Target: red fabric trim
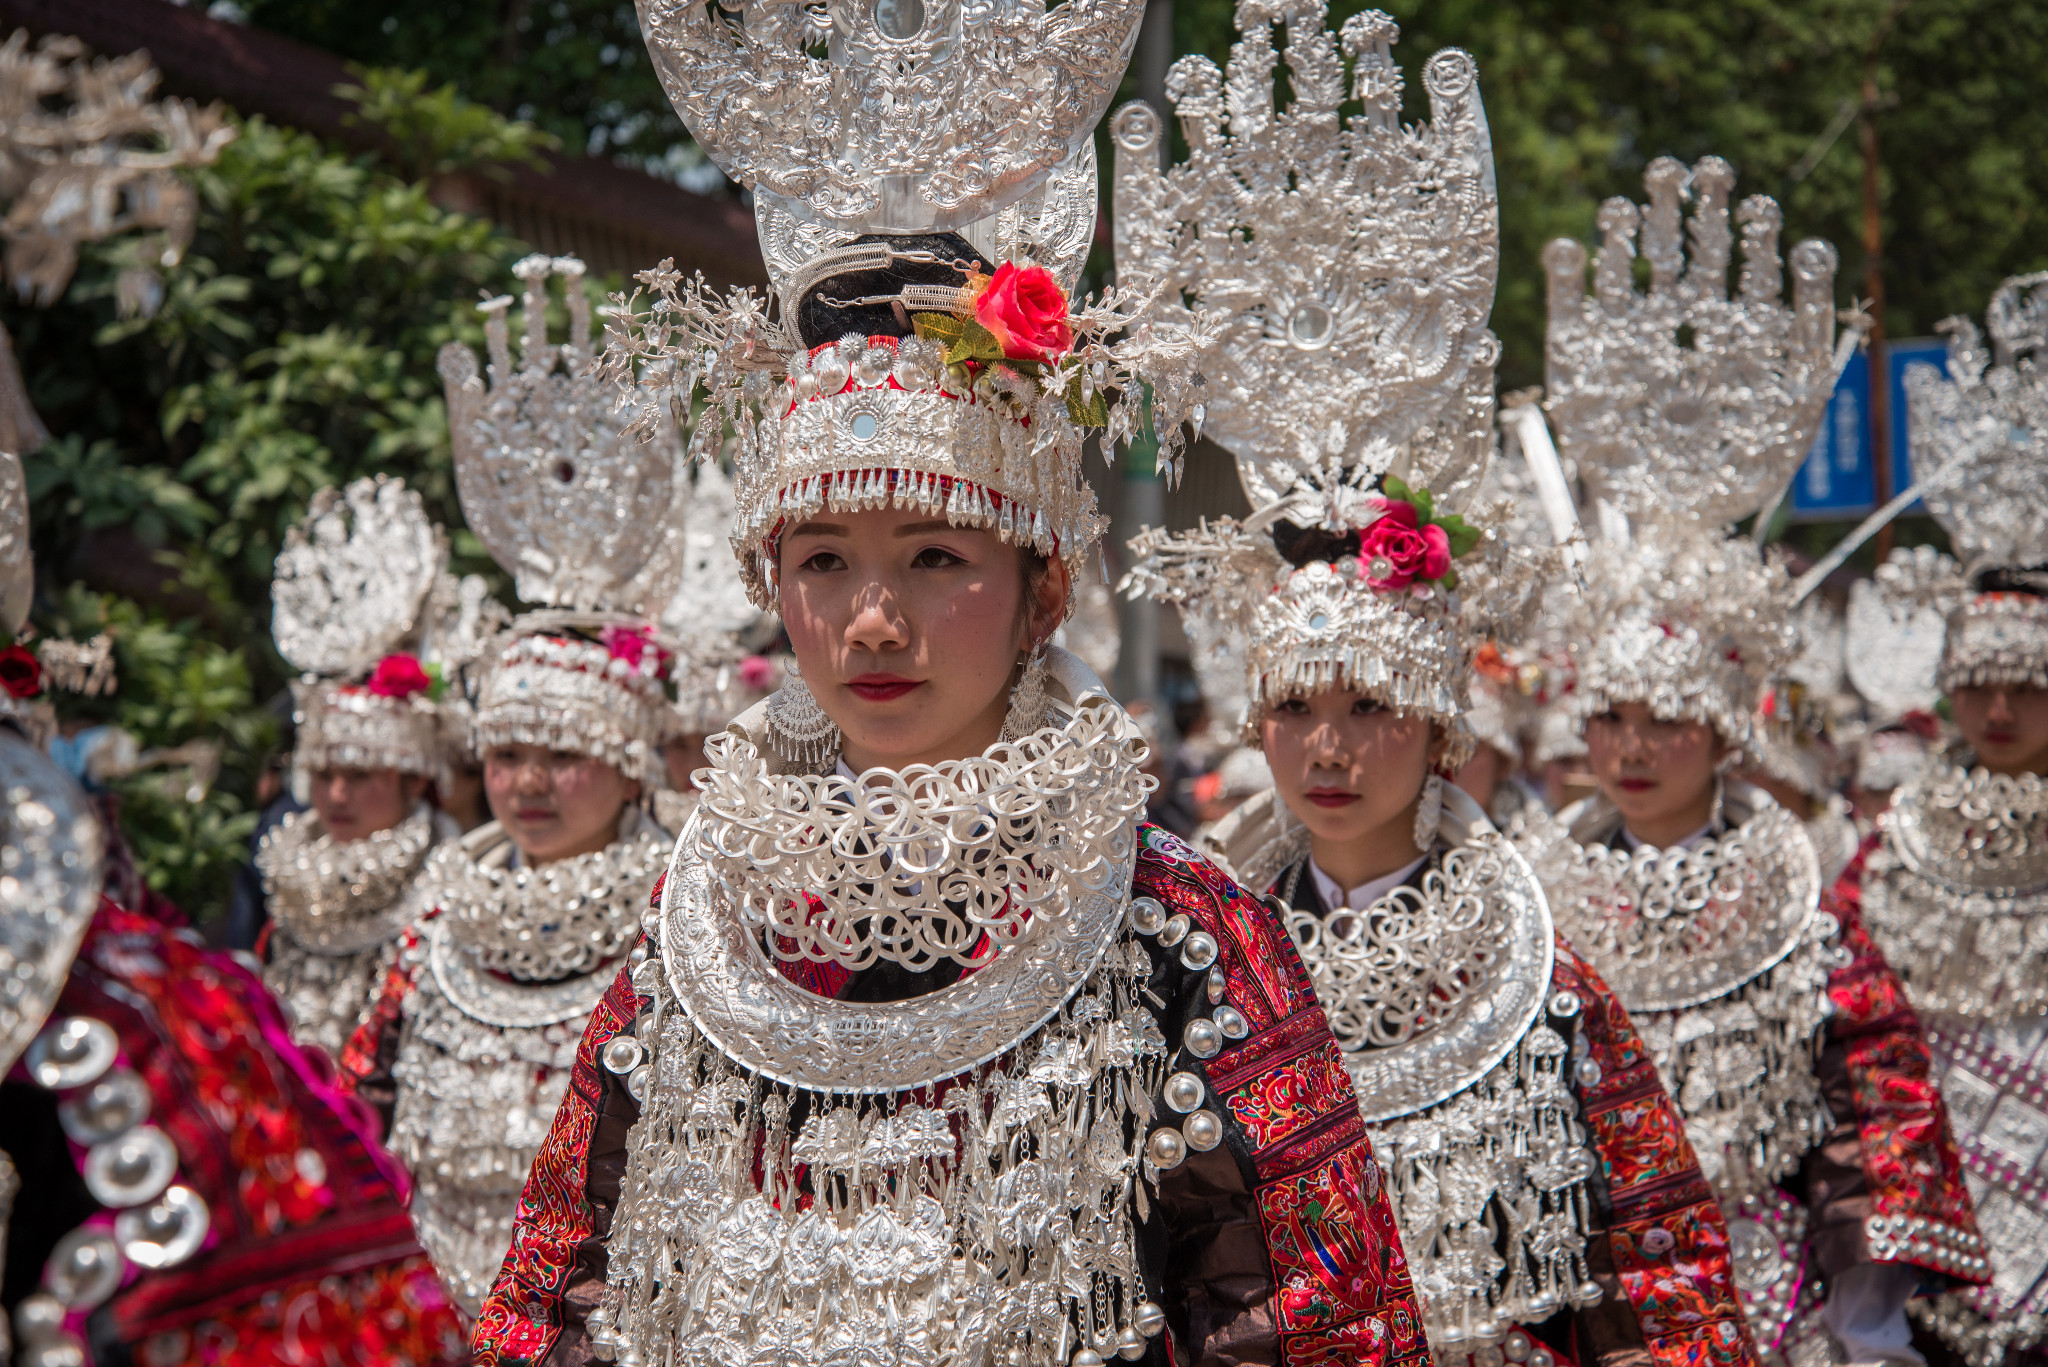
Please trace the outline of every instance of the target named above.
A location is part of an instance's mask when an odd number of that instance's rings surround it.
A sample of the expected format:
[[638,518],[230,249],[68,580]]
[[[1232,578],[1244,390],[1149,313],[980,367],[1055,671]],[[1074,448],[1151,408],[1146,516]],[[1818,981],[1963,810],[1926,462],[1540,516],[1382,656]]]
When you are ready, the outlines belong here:
[[[1933,1077],[1931,1055],[1922,1026],[1899,979],[1861,923],[1861,885],[1868,856],[1882,837],[1870,836],[1823,900],[1823,907],[1838,918],[1851,961],[1831,974],[1827,991],[1836,1011],[1828,1026],[1832,1037],[1845,1043],[1857,1117],[1862,1161],[1875,1215],[1894,1221],[1918,1221],[1936,1246],[1984,1248],[1942,1094]],[[1909,1254],[1897,1259],[1971,1283],[1988,1284],[1989,1273],[1964,1273],[1950,1258]]]
[[620,972],[591,1016],[571,1070],[567,1091],[548,1135],[537,1154],[516,1208],[514,1236],[498,1278],[481,1306],[471,1345],[477,1367],[541,1362],[563,1330],[561,1299],[581,1245],[595,1233],[594,1211],[584,1197],[590,1144],[602,1091],[599,1056],[605,1044],[629,1025],[647,1001],[633,989],[626,969]]
[[1614,1265],[1654,1361],[1661,1367],[1701,1367],[1757,1363],[1757,1350],[1734,1286],[1726,1220],[1701,1172],[1679,1114],[1622,1005],[1596,972],[1559,938],[1551,987],[1573,993],[1581,1003],[1579,1030],[1590,1046],[1587,1056],[1602,1070],[1598,1083],[1581,1089],[1582,1114],[1602,1163],[1614,1216],[1608,1237]]

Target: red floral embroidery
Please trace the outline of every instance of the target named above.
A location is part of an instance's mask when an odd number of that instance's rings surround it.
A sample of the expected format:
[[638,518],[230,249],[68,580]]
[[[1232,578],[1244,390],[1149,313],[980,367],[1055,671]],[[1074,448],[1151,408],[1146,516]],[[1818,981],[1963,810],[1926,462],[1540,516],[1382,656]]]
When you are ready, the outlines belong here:
[[1757,1361],[1756,1348],[1735,1291],[1725,1218],[1700,1172],[1681,1119],[1624,1009],[1594,970],[1559,939],[1552,988],[1571,992],[1581,1002],[1579,1029],[1601,1074],[1599,1082],[1582,1088],[1582,1112],[1602,1163],[1613,1215],[1608,1237],[1615,1267],[1657,1367],[1705,1367]]

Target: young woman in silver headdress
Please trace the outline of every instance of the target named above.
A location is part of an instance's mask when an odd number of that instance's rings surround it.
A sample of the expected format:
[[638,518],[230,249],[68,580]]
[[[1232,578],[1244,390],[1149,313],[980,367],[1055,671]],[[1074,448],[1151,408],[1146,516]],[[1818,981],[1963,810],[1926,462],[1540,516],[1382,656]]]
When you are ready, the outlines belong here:
[[[596,1011],[475,1339],[481,1363],[845,1364],[1412,1361],[1425,1351],[1413,1296],[1361,1124],[1300,963],[1265,910],[1174,837],[1143,824],[1146,754],[1130,718],[1077,659],[1049,646],[1101,529],[1080,457],[1090,428],[1125,443],[1138,432],[1142,380],[1170,459],[1193,404],[1187,328],[1110,302],[1068,305],[1095,219],[1091,129],[1120,75],[1142,4],[925,6],[842,10],[828,56],[807,56],[813,32],[749,10],[743,23],[698,5],[649,6],[649,46],[694,134],[755,196],[780,322],[744,293],[715,300],[666,269],[646,273],[656,309],[622,318],[614,357],[674,386],[656,410],[709,390],[696,438],[707,453],[734,431],[740,511],[732,542],[759,606],[781,610],[800,674],[709,742],[698,808],[678,843],[642,946]],[[922,84],[914,122],[873,118],[908,72]]]
[[[1193,157],[1162,175],[1156,168],[1157,124],[1128,109],[1117,122],[1119,272],[1234,311],[1201,365],[1216,390],[1208,430],[1234,453],[1256,513],[1183,535],[1145,534],[1129,588],[1183,604],[1200,638],[1235,631],[1248,699],[1244,731],[1270,764],[1273,786],[1219,821],[1205,843],[1247,886],[1266,892],[1305,960],[1373,1136],[1439,1363],[1752,1362],[1755,1355],[1731,1283],[1724,1228],[1671,1105],[1613,997],[1556,936],[1533,873],[1470,797],[1446,781],[1475,747],[1467,721],[1476,622],[1517,613],[1541,586],[1538,568],[1404,478],[1470,494],[1487,466],[1495,341],[1486,328],[1499,252],[1489,144],[1470,57],[1441,51],[1425,69],[1432,121],[1402,128],[1390,19],[1361,14],[1334,36],[1309,25],[1314,9],[1286,15],[1294,108],[1271,112],[1276,14],[1245,4],[1228,75],[1197,58],[1176,67],[1174,84]],[[1343,127],[1331,111],[1345,93],[1341,52],[1352,57],[1365,114]],[[1236,96],[1227,132],[1214,93]]]
[[[1753,733],[1759,687],[1791,663],[1794,595],[1783,567],[1727,526],[1758,511],[1805,456],[1847,349],[1833,346],[1832,248],[1808,241],[1792,250],[1793,305],[1779,303],[1778,206],[1760,195],[1744,200],[1741,288],[1730,296],[1729,166],[1709,157],[1690,170],[1661,158],[1648,169],[1649,207],[1609,201],[1591,296],[1578,243],[1554,242],[1544,256],[1551,276],[1548,407],[1596,514],[1569,711],[1581,728],[1599,793],[1527,828],[1522,845],[1544,883],[1559,925],[1628,1007],[1684,1117],[1693,1145],[1730,1221],[1737,1280],[1761,1345],[1795,1360],[1835,1351],[1853,1362],[1915,1358],[1903,1307],[1916,1292],[1982,1280],[1986,1264],[1919,1030],[1885,961],[1844,908],[1824,903],[1817,853],[1801,821],[1728,771],[1759,758]],[[1640,223],[1651,288],[1638,293],[1628,273]],[[1698,205],[1689,226],[1680,217],[1686,196]]]
[[1963,573],[1923,555],[1896,554],[1878,582],[1909,609],[1929,602],[1949,610],[1937,679],[1961,736],[1917,776],[1901,784],[1862,860],[1837,889],[1897,968],[1915,1007],[1927,1015],[1928,1037],[1990,1250],[1992,1284],[1915,1307],[1917,1314],[1975,1367],[1997,1367],[2048,1340],[2048,1189],[2039,1160],[2048,1142],[2042,1106],[2048,1075],[2042,1044],[2048,1023],[2048,547],[2048,508],[2040,495],[2048,468],[2048,388],[2040,373],[2048,276],[2008,280],[1995,295],[1987,316],[1995,362],[1987,368],[1983,335],[1966,319],[1953,320],[1948,374],[1916,366],[1908,376],[1914,467],[1933,488],[1926,501],[1947,532]]
[[411,491],[383,477],[316,494],[305,521],[289,533],[278,559],[273,592],[273,630],[281,654],[305,675],[295,687],[298,714],[292,766],[305,785],[310,810],[291,814],[263,838],[256,856],[271,922],[256,946],[267,984],[290,1014],[295,1039],[339,1057],[350,1035],[362,1024],[417,910],[407,899],[433,845],[459,833],[428,798],[449,749],[438,681],[417,656],[447,560],[445,543]]
[[[675,726],[667,679],[682,666],[645,620],[673,591],[684,479],[667,448],[625,440],[597,381],[587,375],[589,318],[578,262],[535,257],[521,263],[527,340],[519,365],[512,363],[502,298],[486,305],[492,383],[487,390],[467,349],[453,343],[442,355],[464,516],[530,603],[540,604],[489,646],[472,724],[492,821],[432,852],[414,898],[419,918],[343,1060],[343,1071],[387,1119],[389,1148],[414,1175],[413,1220],[453,1299],[473,1318],[510,1242],[517,1193],[566,1089],[582,1026],[637,935],[645,898],[673,839],[647,814],[647,794],[663,777],[662,745]],[[545,324],[549,275],[566,276],[572,340],[551,346]],[[643,526],[628,521],[651,507],[658,514]]]

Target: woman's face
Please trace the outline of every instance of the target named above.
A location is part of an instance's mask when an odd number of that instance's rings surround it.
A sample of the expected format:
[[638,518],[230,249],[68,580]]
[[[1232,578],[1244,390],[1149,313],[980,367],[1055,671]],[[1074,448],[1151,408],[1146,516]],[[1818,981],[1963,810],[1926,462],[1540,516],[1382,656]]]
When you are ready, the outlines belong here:
[[1437,747],[1428,718],[1396,712],[1357,692],[1333,691],[1281,701],[1269,707],[1261,726],[1263,749],[1281,799],[1317,841],[1345,847],[1360,843],[1392,823],[1406,823],[1402,829],[1412,832],[1413,810],[1429,772]]
[[1657,720],[1647,703],[1622,703],[1588,720],[1585,733],[1589,764],[1602,791],[1620,812],[1630,832],[1651,844],[1671,845],[1691,834],[1709,821],[1717,766],[1728,751],[1707,723]]
[[1955,723],[1975,753],[1978,763],[1996,774],[2016,775],[2026,773],[2048,776],[2048,690],[2020,685],[1988,685],[1955,689],[1950,698]]
[[956,527],[916,509],[822,513],[783,532],[778,561],[782,616],[805,683],[843,735],[843,759],[856,772],[977,756],[999,738],[1020,656],[1046,640],[1060,622],[1069,586],[1063,565],[1052,560],[1040,592],[1026,602],[1023,553],[990,530]]
[[327,834],[337,842],[350,843],[399,824],[423,796],[427,780],[389,768],[371,769],[341,768],[318,771],[311,775],[309,799]]
[[601,850],[615,840],[624,806],[639,796],[641,786],[602,760],[528,744],[508,744],[491,747],[484,756],[484,787],[493,816],[505,827],[528,865],[539,865]]

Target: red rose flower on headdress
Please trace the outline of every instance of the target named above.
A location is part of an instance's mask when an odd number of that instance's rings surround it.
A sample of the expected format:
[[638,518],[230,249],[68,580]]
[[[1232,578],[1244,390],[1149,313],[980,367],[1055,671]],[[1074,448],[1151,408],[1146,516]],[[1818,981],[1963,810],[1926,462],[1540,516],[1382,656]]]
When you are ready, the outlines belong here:
[[23,645],[13,644],[0,651],[0,685],[14,699],[32,698],[42,691],[42,668],[35,654]]
[[1434,523],[1421,524],[1415,505],[1402,500],[1377,497],[1373,501],[1384,514],[1362,532],[1359,560],[1369,587],[1380,593],[1405,589],[1418,578],[1430,582],[1441,578],[1451,570],[1452,550],[1446,529]]
[[405,653],[387,655],[379,661],[365,685],[366,691],[380,697],[401,699],[430,691],[434,681],[415,656]]
[[1074,337],[1068,322],[1068,299],[1051,273],[1041,266],[1019,269],[1014,263],[1004,263],[973,302],[974,319],[998,340],[1007,358],[1049,363],[1072,349]]

